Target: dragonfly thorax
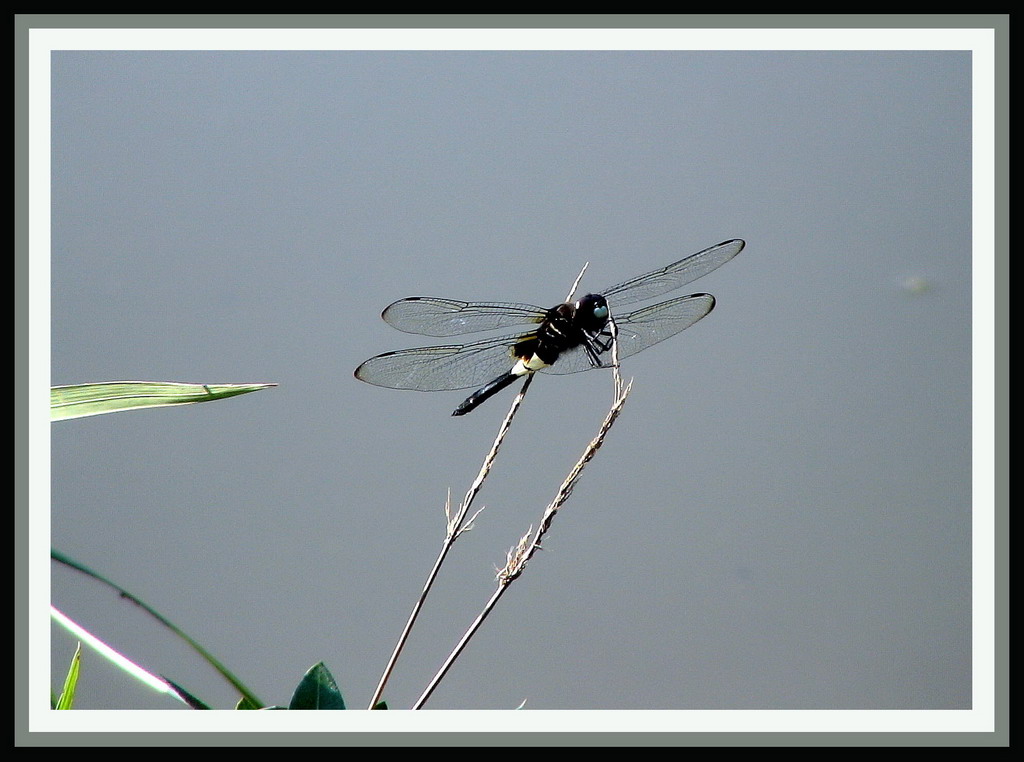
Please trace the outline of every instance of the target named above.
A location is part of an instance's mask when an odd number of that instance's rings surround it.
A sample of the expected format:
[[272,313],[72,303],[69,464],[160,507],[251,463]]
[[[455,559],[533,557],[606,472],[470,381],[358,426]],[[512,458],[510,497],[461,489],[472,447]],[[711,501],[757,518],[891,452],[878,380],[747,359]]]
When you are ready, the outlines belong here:
[[592,344],[595,338],[603,331],[609,320],[609,309],[604,296],[589,294],[574,303],[563,303],[549,310],[544,320],[538,329],[534,338],[516,347],[516,356],[525,359],[533,357],[535,365],[553,365],[561,353],[578,346]]

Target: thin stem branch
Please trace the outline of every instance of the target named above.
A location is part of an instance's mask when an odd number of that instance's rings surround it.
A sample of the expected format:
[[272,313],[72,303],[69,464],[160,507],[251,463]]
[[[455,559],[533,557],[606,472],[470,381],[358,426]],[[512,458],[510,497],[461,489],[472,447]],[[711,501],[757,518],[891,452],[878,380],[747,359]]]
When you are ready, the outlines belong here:
[[502,443],[533,379],[533,374],[529,374],[519,392],[516,396],[476,477],[471,485],[454,517],[450,516],[446,502],[447,525],[445,538],[437,558],[425,581],[422,591],[415,604],[381,677],[368,707],[372,709],[379,702],[385,686],[408,639],[409,635],[430,590],[448,553],[455,541],[472,522],[465,521],[470,507],[490,471]]
[[[631,388],[632,381],[623,388],[616,362],[615,369],[615,399],[598,432],[561,485],[554,499],[544,511],[540,524],[535,532],[531,528],[508,553],[506,565],[498,574],[498,586],[479,614],[456,645],[411,709],[420,709],[428,699],[472,637],[477,631],[510,584],[524,572],[527,563],[541,546],[541,539],[549,529],[555,514],[570,496],[586,465],[594,456],[603,443],[605,437],[621,411]],[[617,355],[613,341],[613,358]]]
[[84,565],[55,549],[51,549],[51,559],[87,575],[116,590],[122,598],[139,607],[184,641],[194,650],[252,704],[261,707],[265,705],[246,685],[197,641],[151,606],[124,588]]
[[421,709],[436,687],[446,674],[456,659],[485,620],[507,588],[507,584],[500,584],[469,628],[464,634],[419,698],[410,709],[416,710]]
[[[555,514],[569,498],[585,467],[595,455],[602,445],[606,435],[622,410],[632,385],[632,380],[626,385],[618,388],[616,397],[597,434],[591,441],[560,487],[554,499],[546,508],[531,541],[525,542],[528,533],[510,553],[507,566],[498,573],[499,581],[506,585],[522,574],[528,562],[537,550],[541,549],[541,540],[549,529]],[[616,384],[621,384],[621,379],[616,378]]]
[[589,262],[585,263],[567,295],[565,301],[570,302],[575,294],[578,287],[589,264]]

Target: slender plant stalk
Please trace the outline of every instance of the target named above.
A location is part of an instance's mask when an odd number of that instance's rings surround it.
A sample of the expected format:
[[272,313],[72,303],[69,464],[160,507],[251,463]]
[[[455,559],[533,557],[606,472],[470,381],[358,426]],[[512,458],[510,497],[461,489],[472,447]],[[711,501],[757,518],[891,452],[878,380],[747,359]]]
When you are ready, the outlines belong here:
[[447,524],[446,535],[437,558],[427,577],[420,595],[415,604],[382,675],[368,707],[371,709],[379,702],[385,686],[401,653],[428,594],[450,549],[458,537],[472,525],[472,518],[467,522],[466,517],[471,506],[483,483],[490,471],[502,443],[533,379],[533,374],[529,374],[519,392],[516,396],[480,469],[454,516],[450,515],[449,504],[445,505]]
[[177,636],[183,640],[232,685],[244,697],[256,706],[266,706],[261,700],[224,665],[194,639],[155,609],[119,585],[57,550],[51,548],[51,559],[92,577],[116,590],[122,598],[138,606]]
[[596,436],[588,445],[583,454],[563,482],[554,499],[546,508],[536,531],[531,528],[508,553],[506,565],[497,575],[498,587],[432,679],[412,708],[420,710],[471,638],[475,634],[510,584],[523,573],[528,562],[541,546],[541,540],[549,529],[556,513],[567,500],[587,463],[592,459],[602,444],[607,433],[621,411],[631,388],[632,382],[624,386],[618,372],[617,347],[614,338],[616,332],[613,325],[613,366],[615,377],[615,399]]
[[507,583],[501,582],[480,613],[464,634],[430,682],[423,693],[411,708],[415,710],[421,709],[423,705],[446,674],[453,663],[476,632],[508,587]]

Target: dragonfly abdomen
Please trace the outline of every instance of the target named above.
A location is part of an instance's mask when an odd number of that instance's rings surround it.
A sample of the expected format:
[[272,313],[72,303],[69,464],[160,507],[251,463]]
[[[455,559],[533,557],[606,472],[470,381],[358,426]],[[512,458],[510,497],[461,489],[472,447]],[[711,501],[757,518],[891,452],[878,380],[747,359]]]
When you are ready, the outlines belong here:
[[452,413],[453,416],[460,416],[466,414],[474,409],[487,399],[510,385],[520,376],[510,371],[490,382],[475,392],[458,406]]

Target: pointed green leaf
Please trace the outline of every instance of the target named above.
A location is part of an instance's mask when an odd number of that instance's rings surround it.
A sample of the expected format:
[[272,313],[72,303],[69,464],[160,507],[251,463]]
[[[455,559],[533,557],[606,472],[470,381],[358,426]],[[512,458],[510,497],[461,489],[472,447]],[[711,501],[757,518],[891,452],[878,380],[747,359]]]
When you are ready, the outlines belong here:
[[171,680],[161,674],[160,678],[168,684],[181,698],[185,703],[193,709],[202,710],[211,710],[210,706]]
[[333,677],[324,664],[320,662],[309,669],[297,687],[290,702],[289,709],[296,710],[344,710],[345,706],[343,698]]
[[235,706],[235,710],[257,710],[262,708],[247,697],[243,696],[239,700]]
[[81,654],[81,643],[78,643],[64,684],[63,690],[55,705],[55,709],[62,710],[69,710],[73,707],[75,691],[79,674]]
[[141,408],[189,404],[222,399],[275,386],[274,383],[243,384],[220,384],[216,385],[167,382],[106,382],[58,386],[51,387],[51,420],[61,420]]

